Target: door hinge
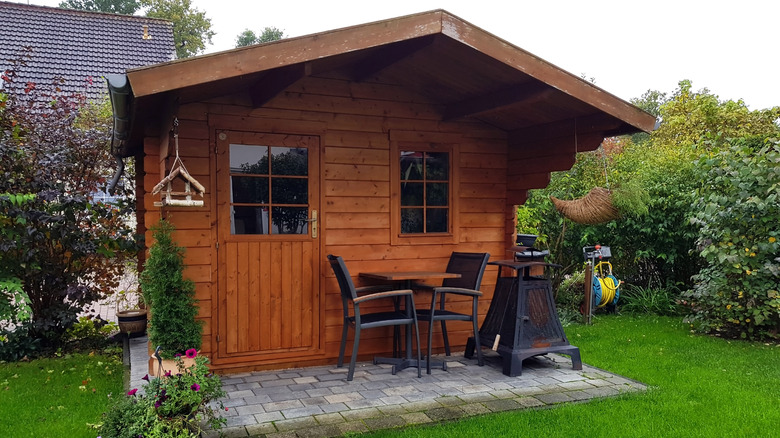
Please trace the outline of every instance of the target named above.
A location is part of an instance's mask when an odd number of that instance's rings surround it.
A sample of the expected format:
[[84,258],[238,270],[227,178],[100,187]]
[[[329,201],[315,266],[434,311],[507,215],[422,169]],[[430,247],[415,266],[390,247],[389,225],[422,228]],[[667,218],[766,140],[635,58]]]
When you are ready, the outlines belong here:
[[216,249],[219,249],[219,242],[216,242],[215,245]]
[[218,334],[216,337],[216,342],[219,343],[220,341],[220,337]]

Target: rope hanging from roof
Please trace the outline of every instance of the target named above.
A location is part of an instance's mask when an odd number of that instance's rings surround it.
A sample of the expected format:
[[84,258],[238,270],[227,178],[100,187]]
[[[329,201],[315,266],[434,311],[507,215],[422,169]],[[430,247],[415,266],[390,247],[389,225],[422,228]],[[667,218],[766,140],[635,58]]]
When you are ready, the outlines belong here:
[[[565,217],[577,223],[594,225],[611,221],[620,218],[620,213],[613,203],[608,178],[606,164],[606,156],[604,156],[604,171],[607,188],[599,187],[592,188],[584,197],[572,200],[562,200],[550,195],[550,198],[556,209]],[[578,142],[577,135],[577,121],[575,117],[574,127],[575,155],[577,151]]]

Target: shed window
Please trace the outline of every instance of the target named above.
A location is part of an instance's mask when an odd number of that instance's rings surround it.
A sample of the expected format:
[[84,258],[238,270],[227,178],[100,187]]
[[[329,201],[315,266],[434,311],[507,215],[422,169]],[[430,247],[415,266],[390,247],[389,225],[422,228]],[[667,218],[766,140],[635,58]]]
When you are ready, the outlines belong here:
[[400,212],[401,234],[420,234],[447,233],[450,229],[450,190],[451,186],[450,173],[450,152],[444,152],[401,150],[400,155]]

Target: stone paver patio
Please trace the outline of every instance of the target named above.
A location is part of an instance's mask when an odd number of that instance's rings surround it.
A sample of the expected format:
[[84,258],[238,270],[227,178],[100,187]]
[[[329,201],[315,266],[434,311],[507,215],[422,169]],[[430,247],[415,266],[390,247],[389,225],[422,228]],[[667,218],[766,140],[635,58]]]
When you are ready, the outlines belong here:
[[[419,379],[414,368],[401,371],[394,376],[388,365],[374,365],[369,362],[358,362],[353,382],[346,382],[347,369],[328,366],[222,375],[223,386],[228,395],[223,401],[228,410],[222,413],[228,422],[222,433],[228,437],[267,437],[271,438],[304,437],[335,437],[350,432],[356,433],[452,420],[495,412],[542,407],[561,403],[582,401],[624,393],[647,390],[644,384],[586,365],[579,371],[572,370],[568,357],[552,354],[524,360],[522,376],[508,377],[501,373],[501,358],[488,350],[484,367],[477,367],[476,361],[455,355],[448,359],[448,371],[437,369]],[[131,385],[138,385],[146,370],[146,338],[131,339]]]

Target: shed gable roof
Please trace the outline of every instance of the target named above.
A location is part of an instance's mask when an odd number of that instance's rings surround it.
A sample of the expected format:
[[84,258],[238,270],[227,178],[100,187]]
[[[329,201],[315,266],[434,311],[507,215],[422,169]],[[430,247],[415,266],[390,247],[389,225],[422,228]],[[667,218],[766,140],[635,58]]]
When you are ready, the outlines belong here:
[[129,70],[128,78],[137,106],[148,109],[159,108],[162,99],[175,97],[180,104],[245,90],[251,94],[255,106],[260,107],[298,80],[308,76],[341,79],[352,82],[372,83],[402,87],[420,97],[421,102],[432,106],[444,120],[477,120],[510,133],[545,127],[552,129],[571,120],[579,120],[578,131],[615,135],[639,131],[651,131],[656,124],[653,116],[584,80],[561,69],[443,10],[437,10],[248,47]]
[[[4,2],[0,2],[0,58],[4,63],[17,58],[26,46],[32,47],[31,57],[26,66],[19,67],[17,71],[19,87],[28,81],[41,84],[50,82],[57,76],[66,80],[61,88],[66,92],[86,92],[88,97],[94,99],[105,93],[105,83],[99,77],[108,74],[124,73],[126,69],[173,60],[175,55],[172,23],[164,20],[133,16],[99,13]],[[149,38],[144,39],[144,26],[147,26]],[[90,86],[89,77],[95,77]]]

